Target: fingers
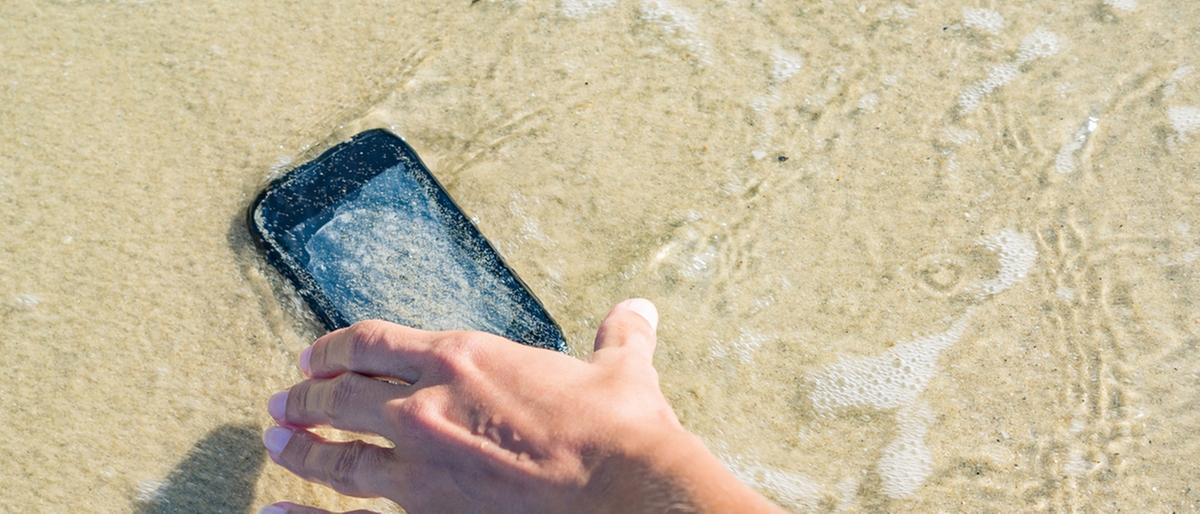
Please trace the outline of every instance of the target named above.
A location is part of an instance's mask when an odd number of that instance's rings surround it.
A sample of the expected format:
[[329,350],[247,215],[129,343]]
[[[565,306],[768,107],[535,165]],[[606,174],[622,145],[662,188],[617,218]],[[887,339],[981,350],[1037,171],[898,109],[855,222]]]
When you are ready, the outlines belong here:
[[[277,503],[263,507],[257,514],[333,514],[332,512],[322,509],[300,505],[289,502],[277,502]],[[343,514],[375,514],[374,512],[365,510],[354,510]]]
[[388,449],[360,441],[340,442],[331,442],[304,430],[295,430],[283,427],[271,427],[264,433],[263,441],[273,460],[301,478],[326,485],[342,494],[359,497],[373,497],[390,496],[392,492],[387,490],[385,480],[394,480],[405,471],[395,460],[395,454]]
[[304,427],[323,426],[327,425],[344,430],[379,434],[391,438],[393,431],[384,414],[385,406],[390,402],[406,398],[412,394],[413,386],[394,384],[371,378],[355,373],[344,373],[328,380],[307,380],[299,383],[288,390],[274,395],[268,402],[268,412],[280,424]]
[[605,359],[605,353],[619,348],[634,352],[649,361],[652,357],[656,344],[656,329],[658,318],[657,310],[649,300],[639,299],[627,300],[617,304],[609,313],[600,325],[595,341],[595,352],[591,361],[596,362]]
[[358,322],[352,326],[332,332],[320,338],[300,355],[299,366],[306,375],[313,378],[329,378],[349,371],[369,376],[392,378],[412,383],[419,379],[428,350],[433,346],[437,334],[378,320]]

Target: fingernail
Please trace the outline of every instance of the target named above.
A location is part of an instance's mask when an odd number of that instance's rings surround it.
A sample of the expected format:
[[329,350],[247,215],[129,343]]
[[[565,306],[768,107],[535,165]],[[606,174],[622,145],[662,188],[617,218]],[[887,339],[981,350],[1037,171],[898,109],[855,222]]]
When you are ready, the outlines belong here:
[[286,413],[286,404],[288,396],[288,391],[283,391],[272,396],[268,402],[268,412],[275,420],[282,420]]
[[266,430],[263,437],[263,443],[270,452],[276,453],[280,453],[287,444],[293,434],[291,430],[281,427],[271,427]]
[[658,315],[657,310],[653,303],[645,299],[637,298],[628,300],[624,302],[626,308],[635,312],[640,315],[651,325],[652,329],[656,330],[658,322]]
[[312,348],[311,344],[310,346],[304,349],[299,356],[298,365],[301,370],[306,376],[310,376],[310,370],[309,372]]
[[268,505],[263,507],[259,510],[258,514],[286,514],[286,510],[282,508],[275,505]]

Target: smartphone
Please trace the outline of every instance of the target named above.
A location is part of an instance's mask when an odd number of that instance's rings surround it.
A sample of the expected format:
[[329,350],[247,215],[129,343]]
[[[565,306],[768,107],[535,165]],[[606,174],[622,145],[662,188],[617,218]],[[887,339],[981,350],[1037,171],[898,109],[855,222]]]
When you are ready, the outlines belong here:
[[274,180],[254,201],[247,216],[250,232],[268,260],[295,288],[329,331],[368,319],[381,319],[425,330],[483,330],[527,345],[566,352],[563,332],[536,297],[452,199],[405,140],[383,129],[362,132]]

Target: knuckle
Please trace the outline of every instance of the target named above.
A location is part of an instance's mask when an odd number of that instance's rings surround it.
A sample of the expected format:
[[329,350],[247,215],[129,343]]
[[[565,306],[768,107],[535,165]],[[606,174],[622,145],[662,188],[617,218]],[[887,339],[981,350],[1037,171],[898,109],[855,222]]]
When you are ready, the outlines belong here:
[[415,432],[433,431],[441,414],[436,401],[429,393],[424,394],[418,393],[409,398],[402,403],[396,413],[398,422]]
[[357,336],[367,336],[369,337],[383,330],[388,324],[387,322],[377,319],[370,319],[359,321],[350,326],[349,329],[351,333]]
[[327,391],[323,401],[323,411],[331,421],[341,420],[346,412],[348,407],[357,395],[357,385],[354,374],[345,373],[327,382]]
[[388,324],[379,320],[364,320],[356,323],[349,328],[349,336],[346,340],[344,351],[346,358],[350,364],[363,362],[370,354],[372,347],[376,345],[386,331]]
[[297,384],[288,390],[288,404],[285,408],[285,418],[296,422],[296,419],[291,418],[303,418],[311,411],[312,405],[310,402],[311,390],[311,382],[306,381]]
[[365,462],[371,455],[368,445],[364,442],[356,440],[345,444],[336,455],[333,464],[329,467],[328,484],[336,491],[343,494],[353,494],[357,492],[357,484],[360,470],[364,468]]
[[[301,476],[310,479],[320,479],[320,474],[315,471],[321,469],[320,455],[315,450],[315,446],[306,438],[293,438],[280,456],[288,463],[287,467]],[[295,442],[300,444],[293,444]]]
[[481,340],[485,335],[480,332],[465,331],[448,334],[433,345],[430,352],[436,365],[443,373],[452,377],[462,376],[470,373],[474,368],[474,361],[482,347]]

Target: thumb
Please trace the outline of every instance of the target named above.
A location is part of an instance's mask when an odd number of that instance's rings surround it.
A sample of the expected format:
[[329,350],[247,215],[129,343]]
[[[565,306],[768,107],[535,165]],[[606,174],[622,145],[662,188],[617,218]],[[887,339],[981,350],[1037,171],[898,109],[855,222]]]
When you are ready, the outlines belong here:
[[658,314],[656,308],[649,300],[637,298],[618,303],[608,314],[599,327],[595,341],[594,352],[591,360],[595,362],[614,349],[623,348],[644,356],[647,361],[651,360],[656,344],[656,329],[658,321]]

